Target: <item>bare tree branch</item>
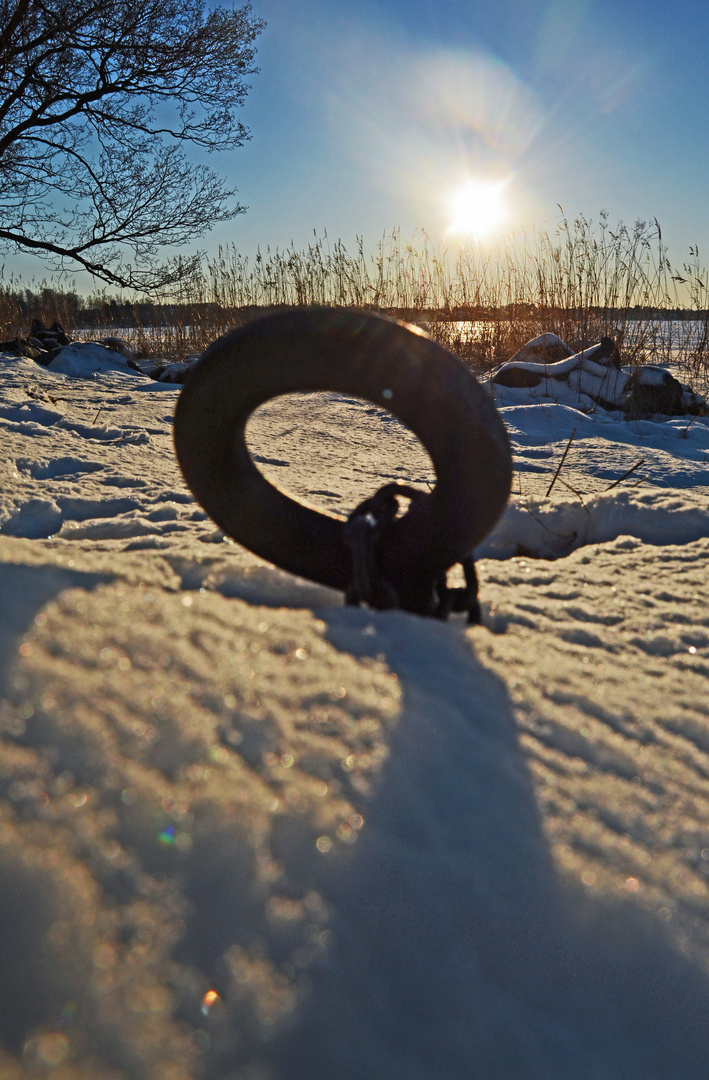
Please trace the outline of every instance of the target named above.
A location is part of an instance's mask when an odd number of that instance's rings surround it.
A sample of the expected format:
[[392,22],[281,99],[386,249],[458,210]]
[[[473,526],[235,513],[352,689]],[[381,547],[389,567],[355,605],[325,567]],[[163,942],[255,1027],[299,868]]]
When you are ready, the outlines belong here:
[[0,247],[37,253],[58,268],[80,267],[112,285],[156,289],[189,271],[192,259],[163,266],[161,248],[189,243],[218,223],[244,211],[215,171],[187,159],[190,146],[207,152],[238,148],[250,137],[237,115],[249,89],[246,79],[254,73],[255,41],[264,24],[253,16],[250,6],[206,10],[202,0],[95,0],[67,5],[66,0],[0,0]]

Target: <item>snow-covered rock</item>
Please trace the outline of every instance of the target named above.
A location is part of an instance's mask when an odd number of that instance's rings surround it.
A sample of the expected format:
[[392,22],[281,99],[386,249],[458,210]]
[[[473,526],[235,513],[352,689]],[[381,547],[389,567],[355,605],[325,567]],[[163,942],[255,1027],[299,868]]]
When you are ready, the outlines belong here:
[[102,372],[119,371],[129,374],[135,374],[124,355],[114,348],[95,342],[74,342],[59,349],[46,366],[55,373],[80,378],[87,378]]
[[611,338],[604,338],[598,344],[574,354],[564,342],[554,334],[545,334],[530,341],[509,360],[494,370],[482,382],[500,405],[537,404],[544,400],[552,400],[590,413],[599,407],[606,410],[622,412],[636,418],[658,414],[668,415],[699,414],[706,410],[706,402],[688,386],[682,384],[666,369],[651,365],[621,367],[617,351]]

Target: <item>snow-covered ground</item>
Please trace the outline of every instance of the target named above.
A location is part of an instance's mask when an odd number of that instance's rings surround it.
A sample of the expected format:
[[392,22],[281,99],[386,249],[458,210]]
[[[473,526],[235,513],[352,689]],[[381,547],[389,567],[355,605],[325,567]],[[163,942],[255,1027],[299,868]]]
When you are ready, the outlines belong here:
[[[592,417],[553,399],[502,408],[516,457],[513,498],[503,520],[478,551],[484,626],[343,607],[341,595],[285,575],[223,538],[192,499],[175,464],[170,425],[179,387],[153,382],[98,345],[70,346],[46,369],[27,359],[0,358],[0,1078],[52,1077],[60,1080],[705,1080],[709,1073],[709,427],[705,418],[626,422],[597,410]],[[267,476],[299,498],[343,514],[391,477],[424,486],[434,480],[428,456],[394,419],[361,401],[307,394],[268,403],[249,425],[249,448]],[[574,428],[575,435],[549,497],[547,492]]]

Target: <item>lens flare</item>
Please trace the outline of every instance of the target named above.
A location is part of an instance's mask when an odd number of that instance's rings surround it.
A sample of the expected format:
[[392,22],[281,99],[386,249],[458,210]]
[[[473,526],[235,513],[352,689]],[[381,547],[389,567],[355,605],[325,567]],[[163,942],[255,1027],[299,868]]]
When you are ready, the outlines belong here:
[[201,1011],[203,1015],[208,1016],[213,1008],[220,1000],[219,994],[214,990],[208,990],[204,996],[201,1006]]

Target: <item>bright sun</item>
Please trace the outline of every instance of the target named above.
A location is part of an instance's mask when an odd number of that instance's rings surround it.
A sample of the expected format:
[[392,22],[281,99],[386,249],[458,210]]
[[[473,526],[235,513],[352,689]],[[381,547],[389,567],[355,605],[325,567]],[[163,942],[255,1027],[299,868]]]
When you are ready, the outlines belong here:
[[505,209],[502,197],[503,184],[481,181],[471,181],[451,196],[450,203],[453,219],[447,232],[469,235],[479,239],[489,235],[505,218]]

